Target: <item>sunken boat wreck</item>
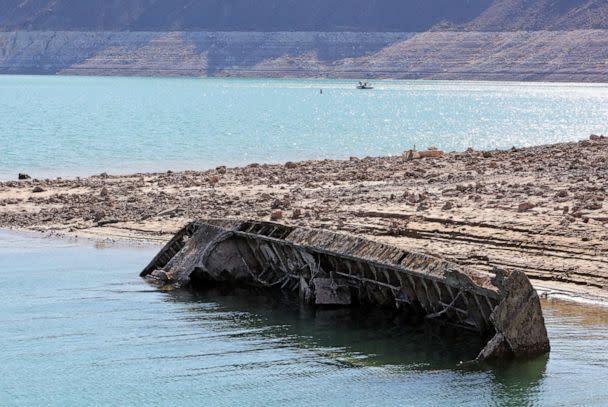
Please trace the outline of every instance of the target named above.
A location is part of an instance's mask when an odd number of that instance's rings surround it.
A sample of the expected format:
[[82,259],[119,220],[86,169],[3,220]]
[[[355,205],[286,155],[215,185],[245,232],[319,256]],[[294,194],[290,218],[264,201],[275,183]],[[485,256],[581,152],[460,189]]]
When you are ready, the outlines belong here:
[[290,294],[303,303],[315,307],[376,307],[416,316],[432,323],[446,324],[477,333],[488,342],[477,357],[478,361],[527,357],[548,352],[550,347],[539,298],[526,275],[518,271],[495,270],[491,275],[468,270],[447,261],[358,237],[326,230],[289,226],[271,222],[228,220],[193,221],[179,231],[142,272],[141,276],[157,284],[174,288],[218,284],[272,288]]

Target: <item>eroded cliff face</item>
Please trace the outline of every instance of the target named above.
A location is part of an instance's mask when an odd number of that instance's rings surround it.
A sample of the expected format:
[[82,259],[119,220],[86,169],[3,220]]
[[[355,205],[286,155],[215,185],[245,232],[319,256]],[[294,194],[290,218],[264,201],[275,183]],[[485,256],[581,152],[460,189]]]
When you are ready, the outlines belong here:
[[608,3],[604,0],[496,0],[476,18],[469,23],[459,28],[467,30],[498,31],[526,31],[549,30],[561,31],[587,29],[608,29]]
[[373,0],[260,0],[255,2],[242,0],[106,0],[3,0],[0,10],[0,73],[23,73],[92,75],[233,76],[359,78],[592,81],[607,81],[608,3],[604,0]]
[[[277,60],[275,76],[287,76],[295,69],[297,75],[314,75],[314,71],[347,58],[358,58],[372,55],[385,47],[411,37],[413,34],[393,33],[377,33],[255,32],[170,32],[162,33],[140,32],[18,32],[14,33],[0,33],[0,73],[52,73],[106,75],[188,75],[200,76],[225,75],[237,72],[258,72],[262,75],[271,75],[266,65]],[[309,59],[309,66],[304,68],[290,61],[299,58]],[[279,63],[282,58],[285,62]]]
[[13,33],[0,33],[0,73],[28,73],[52,74],[57,73],[64,69],[94,56],[102,50],[116,46],[125,46],[124,52],[142,47],[153,39],[157,34],[145,33],[132,33],[128,34],[120,33],[66,32],[17,32]]
[[346,78],[453,79],[590,81],[608,81],[608,30],[579,30],[575,31],[495,32],[456,32],[438,31],[422,33],[293,32],[30,32],[0,33],[0,73],[99,75],[307,77]]

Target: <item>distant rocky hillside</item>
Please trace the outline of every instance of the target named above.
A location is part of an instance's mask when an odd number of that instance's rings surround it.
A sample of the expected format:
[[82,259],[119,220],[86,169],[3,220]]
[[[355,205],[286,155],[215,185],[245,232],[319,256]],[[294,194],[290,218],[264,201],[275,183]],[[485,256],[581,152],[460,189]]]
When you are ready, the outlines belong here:
[[492,5],[483,12],[475,19],[463,27],[468,30],[495,31],[536,31],[547,30],[560,31],[586,29],[608,29],[608,0],[495,0]]
[[242,0],[0,0],[0,73],[100,75],[164,75],[368,78],[398,78],[581,81],[608,82],[608,0]]
[[489,6],[493,0],[196,0],[0,0],[0,30],[9,31],[19,30],[70,31],[235,31],[357,31],[387,32],[424,31],[439,23],[462,24],[473,19]]
[[26,30],[49,31],[309,31],[401,32],[425,31],[433,27],[441,29],[494,31],[539,30],[608,29],[608,0],[305,0],[86,0],[1,0],[0,5],[0,30],[7,31]]
[[452,79],[583,81],[608,81],[608,30],[578,30],[554,32],[436,32],[414,33],[360,33],[278,32],[262,33],[240,32],[31,32],[0,33],[0,73],[26,73],[88,75],[207,76],[310,77],[347,78]]

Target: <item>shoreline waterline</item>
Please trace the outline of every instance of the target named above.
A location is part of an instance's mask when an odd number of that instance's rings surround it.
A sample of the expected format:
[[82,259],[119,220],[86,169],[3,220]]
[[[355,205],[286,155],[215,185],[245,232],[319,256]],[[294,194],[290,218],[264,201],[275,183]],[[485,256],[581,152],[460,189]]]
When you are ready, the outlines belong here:
[[[47,232],[21,228],[0,228],[0,238],[22,237],[63,241],[69,244],[89,245],[93,244],[97,248],[145,249],[160,249],[167,242],[166,238],[153,239],[149,236],[127,236],[111,233],[104,235],[93,234],[82,231],[78,233]],[[548,303],[579,306],[583,308],[596,309],[608,309],[608,296],[604,297],[596,295],[587,289],[573,290],[573,286],[566,284],[562,285],[556,284],[551,285],[537,280],[531,280],[534,287],[541,297],[542,304]]]
[[[87,169],[79,170],[75,173],[69,173],[57,175],[52,170],[43,174],[39,174],[17,169],[14,173],[8,173],[4,174],[0,171],[0,183],[15,181],[19,181],[18,174],[26,174],[30,179],[39,180],[59,180],[74,181],[81,179],[95,177],[99,176],[103,174],[108,176],[117,178],[126,177],[143,176],[143,177],[160,175],[170,173],[196,173],[212,171],[219,167],[226,167],[227,169],[236,170],[247,167],[260,165],[265,166],[281,166],[290,161],[289,159],[282,160],[278,159],[273,161],[259,161],[236,164],[222,163],[218,165],[182,167],[176,165],[153,169],[139,168],[131,171],[127,170],[119,170],[115,172],[110,168],[103,167],[101,173],[99,168],[95,169]],[[409,149],[393,152],[391,153],[382,155],[370,156],[362,156],[354,154],[347,157],[310,157],[297,160],[298,163],[305,162],[332,161],[333,162],[345,162],[349,161],[353,158],[360,159],[371,159],[394,158],[402,157]],[[526,146],[514,145],[507,148],[498,148],[490,150],[476,150],[473,145],[459,150],[445,151],[440,151],[450,154],[462,154],[469,150],[492,152],[501,152],[513,149],[540,148],[547,147],[557,143],[540,143]],[[572,139],[564,143],[581,141],[581,136]],[[412,148],[417,147],[412,144]],[[436,148],[434,145],[429,147]]]
[[102,175],[74,180],[0,182],[0,227],[106,240],[143,241],[161,245],[186,223],[197,218],[273,219],[289,224],[341,231],[447,259],[486,273],[494,267],[519,269],[525,272],[542,294],[567,299],[574,296],[578,301],[608,302],[605,286],[608,274],[604,259],[608,249],[606,191],[597,187],[608,174],[603,166],[608,138],[596,137],[579,142],[501,151],[468,151],[431,158],[408,160],[404,157],[375,157],[296,162],[280,165],[259,164],[232,168],[221,167],[206,171],[152,173],[121,176]]

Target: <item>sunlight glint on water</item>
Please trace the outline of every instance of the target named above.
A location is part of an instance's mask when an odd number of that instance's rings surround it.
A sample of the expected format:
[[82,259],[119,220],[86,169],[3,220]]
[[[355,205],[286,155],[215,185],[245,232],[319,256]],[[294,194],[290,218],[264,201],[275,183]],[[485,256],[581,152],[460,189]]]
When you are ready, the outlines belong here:
[[13,179],[19,171],[40,177],[88,175],[101,172],[124,173],[150,170],[205,169],[216,166],[320,158],[346,158],[352,156],[399,154],[415,145],[419,148],[434,146],[447,150],[506,148],[583,139],[594,133],[608,133],[608,85],[418,81],[376,81],[374,91],[357,91],[352,81],[304,80],[136,78],[96,77],[6,76],[0,77],[0,179]]

